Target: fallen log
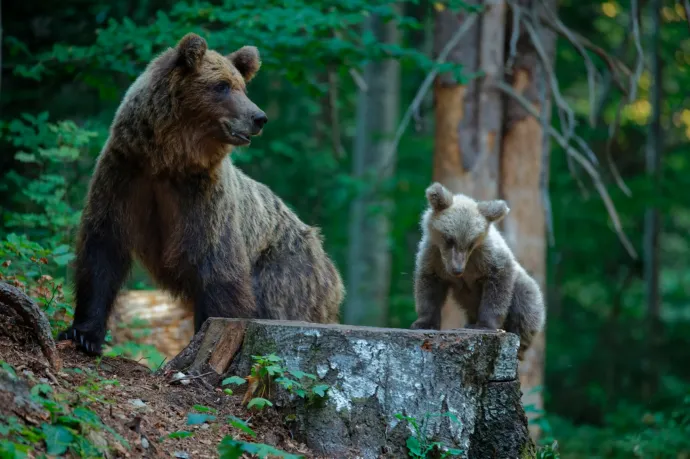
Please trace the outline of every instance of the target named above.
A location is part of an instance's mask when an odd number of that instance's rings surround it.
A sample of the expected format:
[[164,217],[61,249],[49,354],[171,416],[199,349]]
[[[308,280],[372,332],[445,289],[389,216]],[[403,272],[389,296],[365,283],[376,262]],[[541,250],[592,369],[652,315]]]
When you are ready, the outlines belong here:
[[159,371],[165,372],[180,371],[202,375],[207,384],[218,385],[221,379],[233,375],[247,377],[253,363],[252,356],[274,354],[282,358],[286,368],[316,375],[319,383],[331,386],[323,403],[310,403],[278,389],[271,397],[276,408],[292,415],[295,423],[295,435],[317,453],[330,457],[394,458],[407,456],[407,440],[414,432],[411,423],[396,414],[424,421],[422,442],[439,442],[448,448],[463,450],[459,457],[476,458],[520,458],[533,456],[534,446],[529,437],[525,413],[521,403],[517,367],[518,337],[510,333],[478,330],[431,331],[324,325],[301,322],[212,318],[208,320],[184,350]]

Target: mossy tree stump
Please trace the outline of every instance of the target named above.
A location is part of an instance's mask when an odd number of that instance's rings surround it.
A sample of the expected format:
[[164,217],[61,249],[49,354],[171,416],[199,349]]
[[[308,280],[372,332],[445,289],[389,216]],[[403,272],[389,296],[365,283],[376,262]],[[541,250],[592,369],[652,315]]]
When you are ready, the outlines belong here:
[[285,367],[317,375],[319,383],[331,386],[323,403],[309,404],[278,390],[273,397],[277,409],[295,414],[295,434],[317,453],[330,457],[393,458],[407,457],[406,441],[412,432],[407,422],[395,418],[398,413],[421,420],[428,414],[452,413],[459,422],[454,422],[447,416],[430,417],[426,427],[427,440],[441,442],[447,447],[463,450],[462,458],[507,458],[530,457],[534,447],[529,438],[525,413],[521,404],[517,367],[518,337],[510,333],[472,330],[428,331],[315,324],[300,322],[224,319],[213,318],[208,320],[187,347],[162,369],[206,374],[206,381],[215,385],[229,375],[245,376],[249,374],[253,355],[276,354],[284,360]]

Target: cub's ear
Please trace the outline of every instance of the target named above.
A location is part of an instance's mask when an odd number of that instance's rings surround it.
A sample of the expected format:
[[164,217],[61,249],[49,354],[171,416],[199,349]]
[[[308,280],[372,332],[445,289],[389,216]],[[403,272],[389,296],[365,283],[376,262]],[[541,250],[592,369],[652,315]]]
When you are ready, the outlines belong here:
[[480,201],[478,204],[478,210],[480,214],[486,218],[489,223],[495,223],[499,221],[505,217],[510,210],[507,204],[504,200],[492,200],[490,201]]
[[191,70],[197,69],[201,63],[204,55],[208,48],[206,40],[200,36],[194,33],[188,33],[181,39],[177,45],[179,64]]
[[249,82],[257,73],[261,65],[260,55],[258,49],[254,46],[244,46],[227,56],[243,77],[246,82]]
[[437,182],[435,182],[426,189],[426,197],[432,209],[437,212],[443,211],[451,206],[453,202],[453,194],[441,184]]

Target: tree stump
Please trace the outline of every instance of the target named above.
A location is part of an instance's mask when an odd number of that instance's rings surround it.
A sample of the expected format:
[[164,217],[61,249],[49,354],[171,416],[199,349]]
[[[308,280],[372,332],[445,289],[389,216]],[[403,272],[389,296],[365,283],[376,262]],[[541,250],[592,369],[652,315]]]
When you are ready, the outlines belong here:
[[[212,318],[208,320],[186,348],[160,371],[185,371],[200,374],[211,384],[218,384],[222,378],[232,375],[243,377],[249,374],[253,355],[275,354],[283,359],[285,368],[316,374],[320,384],[328,384],[330,388],[323,403],[309,404],[300,399],[278,391],[271,396],[277,409],[294,413],[296,436],[317,453],[330,457],[392,458],[407,457],[406,442],[413,431],[407,422],[395,417],[400,414],[421,420],[430,414],[424,430],[428,441],[440,441],[445,447],[463,450],[462,458],[514,458],[529,457],[535,448],[529,437],[525,413],[521,404],[517,367],[518,337],[510,333],[472,330],[432,331],[325,325],[300,322]],[[459,422],[455,422],[441,413],[451,413]]]

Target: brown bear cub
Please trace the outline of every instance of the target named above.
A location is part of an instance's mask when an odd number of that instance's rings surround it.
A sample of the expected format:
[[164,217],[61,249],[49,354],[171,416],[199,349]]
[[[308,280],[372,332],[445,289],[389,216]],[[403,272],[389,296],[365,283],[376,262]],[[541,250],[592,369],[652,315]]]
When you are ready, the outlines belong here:
[[415,297],[418,318],[411,327],[417,329],[440,329],[440,313],[449,291],[453,293],[453,298],[466,312],[469,324],[467,328],[500,329],[517,334],[520,338],[518,358],[522,360],[534,337],[543,327],[545,319],[544,301],[539,287],[517,261],[501,235],[493,224],[505,217],[510,210],[503,200],[478,201],[461,194],[454,195],[439,183],[434,183],[425,191],[430,206],[424,213],[422,219],[422,235],[416,260],[415,281]]
[[319,230],[303,223],[269,188],[253,180],[234,167],[228,154],[234,146],[248,145],[252,136],[259,135],[268,118],[246,95],[246,85],[258,71],[261,63],[257,48],[246,46],[226,56],[208,49],[205,39],[189,33],[176,45],[153,60],[129,88],[115,116],[108,139],[98,159],[84,209],[78,238],[75,277],[76,312],[72,326],[60,334],[60,339],[71,339],[86,353],[100,354],[112,305],[135,256],[150,273],[155,282],[193,307],[196,332],[208,317],[263,318],[329,323],[338,321],[339,306],[345,294],[341,277],[323,248]]

